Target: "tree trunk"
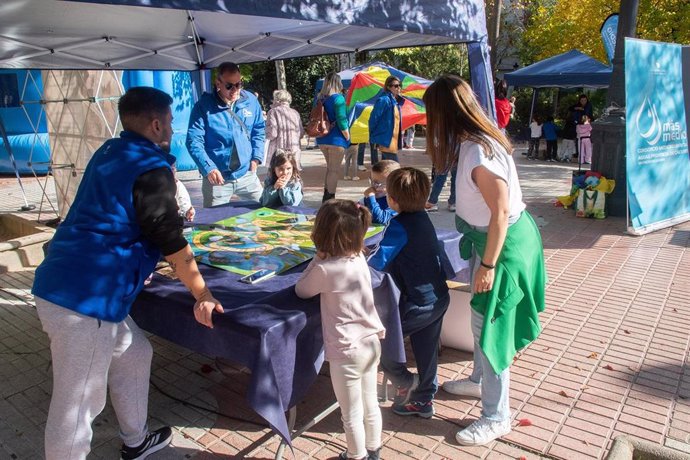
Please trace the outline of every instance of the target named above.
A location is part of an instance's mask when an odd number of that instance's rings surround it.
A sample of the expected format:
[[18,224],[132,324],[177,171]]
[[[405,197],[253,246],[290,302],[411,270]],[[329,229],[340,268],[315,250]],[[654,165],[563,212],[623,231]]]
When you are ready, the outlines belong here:
[[497,57],[497,52],[498,40],[500,32],[501,15],[503,3],[503,0],[494,0],[490,21],[488,35],[489,33],[490,58],[492,71],[495,75],[498,66]]
[[276,60],[275,63],[276,70],[277,84],[279,90],[285,90],[287,89],[285,68],[283,60]]

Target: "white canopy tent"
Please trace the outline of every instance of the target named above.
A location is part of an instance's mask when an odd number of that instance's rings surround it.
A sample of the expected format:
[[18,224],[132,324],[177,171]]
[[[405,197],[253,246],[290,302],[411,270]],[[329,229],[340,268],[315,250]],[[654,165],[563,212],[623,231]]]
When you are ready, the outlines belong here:
[[[61,72],[83,70],[106,72],[129,69],[204,71],[226,61],[245,63],[318,55],[402,47],[462,43],[468,44],[472,86],[489,114],[494,114],[493,96],[483,0],[260,0],[74,0],[3,0],[0,4],[0,68],[40,69],[54,74],[43,78],[75,80]],[[67,103],[75,90],[71,86],[70,91],[58,92],[50,98],[46,97],[47,103]],[[78,102],[98,104],[98,91],[79,91]],[[59,136],[59,125],[49,120],[51,143],[54,134]],[[103,113],[101,106],[96,110],[83,109],[85,113]],[[70,158],[61,161],[62,166],[76,163]]]

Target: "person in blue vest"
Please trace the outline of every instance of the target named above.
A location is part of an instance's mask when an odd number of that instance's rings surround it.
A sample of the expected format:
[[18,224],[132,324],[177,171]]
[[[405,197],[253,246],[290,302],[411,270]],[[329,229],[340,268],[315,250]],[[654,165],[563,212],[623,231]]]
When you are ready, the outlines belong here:
[[[400,96],[401,90],[401,81],[396,77],[391,75],[384,82],[384,91],[376,101],[372,110],[369,120],[369,135],[370,143],[375,146],[375,149],[382,152],[382,159],[398,161],[398,151],[402,149],[403,145],[402,114],[401,109],[404,99]],[[372,158],[378,157],[378,153],[374,154],[374,148],[372,148]]]
[[228,203],[234,195],[244,200],[259,201],[262,193],[262,187],[256,171],[264,156],[265,122],[261,106],[256,96],[250,92],[242,89],[242,79],[238,65],[230,62],[223,62],[218,68],[215,83],[215,91],[203,94],[194,106],[190,116],[186,141],[187,148],[203,177],[202,185],[203,207],[210,207]]
[[169,146],[172,134],[171,97],[162,91],[147,87],[133,87],[119,101],[119,114],[124,129],[119,137],[107,141],[94,154],[86,168],[73,203],[64,221],[58,228],[48,248],[45,259],[36,270],[33,290],[37,312],[44,331],[49,335],[53,373],[53,390],[45,431],[45,458],[49,460],[85,459],[90,451],[93,420],[105,407],[107,389],[118,420],[123,443],[120,457],[126,460],[142,458],[165,447],[173,436],[169,426],[150,432],[147,423],[148,395],[152,348],[146,337],[129,315],[130,308],[162,254],[196,300],[193,309],[196,321],[212,328],[212,312],[224,312],[221,304],[213,297],[199,271],[191,249],[182,234],[183,225],[175,198],[176,186],[171,166],[176,159],[161,147]]

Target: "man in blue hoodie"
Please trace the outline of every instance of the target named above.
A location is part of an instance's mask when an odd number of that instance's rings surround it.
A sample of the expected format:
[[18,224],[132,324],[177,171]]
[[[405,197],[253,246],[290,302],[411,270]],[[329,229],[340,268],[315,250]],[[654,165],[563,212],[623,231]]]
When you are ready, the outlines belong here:
[[119,138],[109,140],[95,152],[86,168],[73,203],[64,221],[58,228],[49,246],[45,260],[36,270],[33,290],[37,312],[43,328],[49,337],[53,372],[53,389],[45,431],[45,456],[47,460],[85,459],[90,450],[93,420],[105,407],[107,389],[117,417],[123,442],[120,458],[126,460],[142,458],[165,447],[173,436],[169,426],[149,432],[147,424],[148,395],[152,348],[146,337],[129,315],[130,308],[162,254],[195,298],[194,316],[202,324],[212,328],[212,311],[223,312],[222,307],[209,291],[198,269],[191,249],[182,234],[183,225],[175,198],[176,186],[171,166],[175,159],[161,147],[169,146],[172,134],[171,97],[162,91],[147,87],[134,87],[121,97],[118,109],[123,128]]
[[250,92],[242,89],[242,79],[238,65],[226,61],[218,67],[215,83],[215,91],[203,94],[193,108],[190,117],[186,142],[188,150],[203,176],[202,189],[204,208],[228,203],[234,194],[241,199],[259,201],[262,193],[262,187],[256,173],[257,167],[263,161],[265,134],[265,122],[259,100]]

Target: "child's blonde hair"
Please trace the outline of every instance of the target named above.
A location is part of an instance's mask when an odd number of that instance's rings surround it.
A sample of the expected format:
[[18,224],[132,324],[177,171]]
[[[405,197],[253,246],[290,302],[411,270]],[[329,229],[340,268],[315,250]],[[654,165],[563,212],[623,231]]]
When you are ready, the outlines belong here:
[[311,236],[317,250],[336,257],[347,256],[361,253],[364,248],[364,238],[371,221],[371,215],[368,209],[350,200],[332,199],[325,202],[317,213]]
[[415,212],[424,210],[431,188],[430,181],[426,173],[418,169],[410,167],[405,167],[392,171],[387,179],[386,186],[388,195],[397,202],[401,212]]

